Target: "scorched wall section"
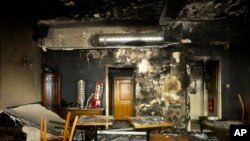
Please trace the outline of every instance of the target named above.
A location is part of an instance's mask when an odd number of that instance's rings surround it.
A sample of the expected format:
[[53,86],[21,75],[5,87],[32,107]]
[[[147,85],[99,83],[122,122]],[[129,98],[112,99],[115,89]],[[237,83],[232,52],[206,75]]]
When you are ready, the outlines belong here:
[[94,88],[94,81],[98,80],[105,81],[105,65],[110,65],[119,67],[126,66],[135,66],[135,73],[133,77],[135,82],[135,116],[143,116],[156,115],[163,116],[168,121],[176,123],[175,128],[185,128],[187,124],[187,117],[189,116],[187,110],[186,93],[186,85],[185,76],[186,72],[185,63],[185,54],[181,52],[176,52],[161,48],[140,49],[138,48],[133,49],[131,48],[122,48],[120,49],[91,50],[56,51],[48,50],[45,54],[46,58],[44,62],[45,66],[50,66],[60,73],[62,73],[62,97],[66,101],[70,99],[72,100],[67,102],[74,102],[76,95],[76,86],[75,82],[79,79],[87,80],[87,96],[90,96]]

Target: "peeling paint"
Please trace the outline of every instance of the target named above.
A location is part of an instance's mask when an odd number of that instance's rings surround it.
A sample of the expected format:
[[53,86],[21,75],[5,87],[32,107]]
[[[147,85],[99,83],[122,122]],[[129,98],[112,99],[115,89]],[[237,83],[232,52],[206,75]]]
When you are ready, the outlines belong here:
[[91,55],[93,59],[97,59],[101,60],[102,59],[106,56],[108,55],[107,50],[88,50],[88,54],[87,52],[86,56],[89,61],[89,56]]
[[167,75],[163,84],[163,92],[162,92],[165,96],[166,99],[171,99],[169,100],[178,101],[179,99],[179,95],[178,97],[177,92],[181,90],[181,84],[177,77],[175,76]]
[[188,64],[186,64],[186,69],[187,75],[191,76],[190,75],[190,65]]
[[140,73],[146,73],[151,71],[152,67],[148,61],[149,60],[144,59],[141,61],[142,62],[138,64],[139,72]]
[[158,53],[156,52],[159,50],[153,49],[118,49],[116,53],[115,52],[115,57],[118,58],[122,57],[123,56],[129,57],[132,60],[136,60],[146,58],[150,58],[156,56],[157,56]]
[[175,52],[171,55],[173,55],[173,57],[178,64],[180,61],[180,52]]
[[178,28],[178,27],[182,29],[184,31],[186,31],[192,33],[194,31],[195,27],[196,27],[201,23],[197,22],[183,21],[176,21],[168,25],[170,26],[172,30]]
[[183,39],[182,38],[181,43],[185,44],[190,43],[191,43],[193,42],[189,39]]
[[149,49],[127,48],[121,48],[113,50],[113,55],[107,60],[109,64],[123,66],[135,66],[135,72],[134,76],[135,82],[135,116],[145,116],[152,115],[163,116],[166,121],[172,122],[176,122],[176,128],[185,127],[183,126],[187,124],[182,122],[186,119],[186,97],[185,93],[186,89],[182,90],[181,87],[183,79],[182,76],[177,76],[181,73],[187,71],[178,68],[185,68],[183,61],[182,52],[170,52],[164,49],[157,49],[153,48]]

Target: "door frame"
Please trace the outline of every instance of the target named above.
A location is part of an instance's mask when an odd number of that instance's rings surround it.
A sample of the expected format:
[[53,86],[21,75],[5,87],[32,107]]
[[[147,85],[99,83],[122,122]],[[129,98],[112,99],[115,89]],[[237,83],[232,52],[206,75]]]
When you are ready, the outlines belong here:
[[[217,56],[193,56],[191,57],[187,57],[188,62],[185,63],[187,64],[191,63],[189,61],[191,60],[195,62],[196,61],[203,61],[203,63],[207,62],[208,61],[214,61],[218,62],[217,75],[217,81],[218,79],[217,88],[217,104],[216,102],[217,108],[217,113],[216,113],[219,119],[222,119],[222,101],[221,84],[221,57]],[[208,111],[207,107],[208,103],[208,94],[204,86],[204,92],[203,90],[204,95],[203,99],[204,115],[202,116],[208,116]],[[190,125],[191,119],[190,117],[188,130],[190,131]],[[203,79],[203,82],[205,86],[205,82]],[[191,110],[190,108],[190,113],[188,114],[191,114]],[[191,117],[191,115],[189,116]],[[188,97],[188,94],[187,95]]]
[[[133,65],[119,65],[119,66],[112,64],[106,64],[105,67],[105,99],[106,103],[105,110],[106,115],[110,115],[110,103],[109,105],[110,101],[109,84],[109,68],[133,68],[133,70],[135,70],[135,66]],[[133,91],[134,95],[135,96],[135,84],[133,76],[132,75],[133,89],[134,87]],[[134,98],[135,101],[135,97]]]

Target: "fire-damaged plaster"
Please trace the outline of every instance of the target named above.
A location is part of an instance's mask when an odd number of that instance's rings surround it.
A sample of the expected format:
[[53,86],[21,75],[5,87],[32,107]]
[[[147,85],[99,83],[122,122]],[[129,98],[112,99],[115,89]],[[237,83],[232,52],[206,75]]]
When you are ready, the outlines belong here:
[[185,66],[184,53],[178,52],[169,52],[163,49],[117,49],[113,54],[113,63],[121,65],[136,65],[136,73],[134,78],[136,87],[135,94],[135,110],[137,116],[158,115],[162,116],[168,121],[176,123],[176,127],[182,128],[186,126],[187,116],[186,107],[186,95],[185,72]]
[[[186,117],[185,113],[185,82],[180,82],[184,80],[184,75],[180,75],[185,73],[185,69],[178,69],[183,68],[184,62],[183,54],[178,52],[178,53],[167,52],[162,49],[134,50],[136,51],[134,54],[132,49],[128,50],[124,49],[119,49],[116,54],[119,54],[119,57],[124,59],[122,60],[118,58],[119,63],[122,63],[127,65],[131,62],[136,64],[137,70],[135,78],[136,86],[136,115],[142,116],[149,115],[157,115],[164,116],[168,120],[176,122],[181,120],[185,121]],[[177,54],[182,54],[177,58],[175,58]],[[181,122],[178,126],[182,126]],[[129,60],[130,62],[126,61]]]

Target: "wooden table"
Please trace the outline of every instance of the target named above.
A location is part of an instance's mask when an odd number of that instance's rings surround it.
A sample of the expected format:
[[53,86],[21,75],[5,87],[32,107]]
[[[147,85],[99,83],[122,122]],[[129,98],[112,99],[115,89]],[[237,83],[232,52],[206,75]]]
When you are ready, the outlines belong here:
[[231,125],[236,125],[243,124],[242,122],[233,120],[213,120],[215,121],[209,120],[203,120],[201,124],[202,128],[210,129],[211,130],[217,133],[222,134],[229,134],[230,126]]
[[[113,125],[113,120],[114,120],[113,116],[99,115],[82,115],[78,120],[76,126],[79,127],[88,127],[86,126],[91,127],[89,126],[94,127],[94,140],[97,141],[97,127],[100,126],[106,126]],[[82,140],[83,138],[83,133],[82,135]]]
[[173,126],[173,123],[165,122],[161,117],[157,116],[146,116],[142,117],[129,117],[128,119],[129,121],[132,125],[134,129],[139,130],[137,129],[142,129],[146,130],[146,140],[149,141],[150,139],[150,135],[151,129],[156,128],[165,128]]
[[71,123],[73,123],[75,116],[79,116],[80,117],[82,115],[103,115],[104,113],[104,108],[82,108],[76,107],[72,107],[70,108],[60,108],[60,116],[64,119],[66,119],[68,111],[69,112],[71,112],[71,120],[70,118]]

